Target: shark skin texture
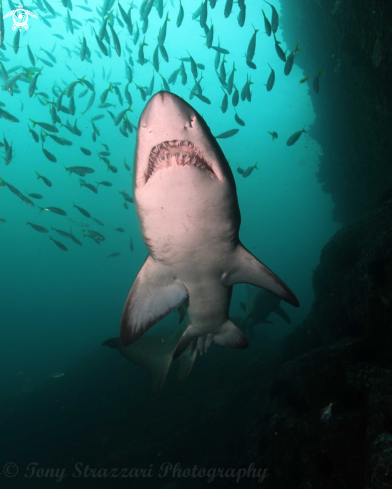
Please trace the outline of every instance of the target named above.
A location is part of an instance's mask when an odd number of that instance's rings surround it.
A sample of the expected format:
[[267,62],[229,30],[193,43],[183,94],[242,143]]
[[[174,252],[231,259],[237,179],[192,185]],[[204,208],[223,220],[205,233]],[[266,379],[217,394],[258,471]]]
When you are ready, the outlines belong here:
[[173,354],[175,359],[191,345],[196,345],[201,354],[206,352],[212,342],[222,347],[247,348],[248,341],[245,335],[228,317],[233,284],[244,283],[263,288],[297,308],[299,301],[285,283],[248,251],[240,242],[239,231],[241,220],[234,178],[229,165],[220,147],[203,118],[183,99],[168,92],[160,91],[150,99],[140,117],[134,158],[133,193],[140,230],[148,251],[148,255],[132,286],[124,306],[120,326],[120,339],[124,346],[130,345],[139,339],[147,330],[181,304],[186,303],[189,323],[179,340]]

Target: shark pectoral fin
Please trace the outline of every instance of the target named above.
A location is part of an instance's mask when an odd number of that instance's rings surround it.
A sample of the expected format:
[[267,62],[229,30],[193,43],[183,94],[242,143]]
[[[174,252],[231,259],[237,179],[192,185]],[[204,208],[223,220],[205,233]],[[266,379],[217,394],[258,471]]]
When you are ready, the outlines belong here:
[[283,320],[290,324],[291,324],[291,320],[287,313],[279,306],[272,312],[274,312],[280,316]]
[[248,341],[244,333],[229,320],[227,320],[222,326],[219,333],[215,334],[213,338],[214,343],[222,347],[231,348],[248,348]]
[[121,340],[124,345],[129,345],[142,336],[144,332],[182,303],[188,296],[188,292],[185,286],[180,281],[168,276],[165,269],[157,264],[151,256],[149,256],[140,271],[130,291],[123,310],[120,327],[120,336]]
[[241,310],[242,308],[243,312],[246,312],[246,304],[244,302],[240,302]]
[[239,243],[234,253],[234,256],[230,257],[230,264],[227,271],[223,275],[221,281],[222,285],[228,287],[240,283],[247,283],[264,289],[272,293],[278,297],[294,306],[298,307],[299,303],[292,291],[287,287],[285,283],[270,270]]
[[197,343],[194,339],[188,346],[184,352],[183,352],[179,358],[179,362],[178,381],[183,383],[187,378],[193,366],[195,359],[197,355]]

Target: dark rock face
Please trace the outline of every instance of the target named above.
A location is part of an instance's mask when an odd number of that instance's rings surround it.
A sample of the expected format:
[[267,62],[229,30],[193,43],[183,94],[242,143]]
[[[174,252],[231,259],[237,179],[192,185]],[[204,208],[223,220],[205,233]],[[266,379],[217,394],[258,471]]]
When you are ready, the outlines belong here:
[[267,390],[258,394],[255,399],[253,432],[249,438],[250,455],[258,460],[261,467],[269,467],[269,478],[264,481],[263,487],[271,489],[280,488],[295,489],[299,487],[376,489],[392,487],[392,225],[392,201],[388,201],[381,207],[357,219],[337,233],[323,249],[319,265],[314,273],[313,281],[316,298],[310,315],[297,330],[283,340],[283,354],[281,366],[272,377]]
[[[294,49],[299,38],[303,51],[294,60],[309,76],[310,92],[317,119],[308,133],[321,144],[324,154],[320,159],[318,178],[325,192],[330,193],[335,203],[334,216],[335,221],[346,223],[392,198],[392,178],[391,165],[392,139],[389,134],[392,123],[392,32],[392,3],[388,1],[378,2],[371,0],[305,0],[300,2],[281,0],[282,8],[281,25],[290,50]],[[326,74],[320,78],[320,90],[317,95],[312,88],[313,78],[318,72],[320,66]]]

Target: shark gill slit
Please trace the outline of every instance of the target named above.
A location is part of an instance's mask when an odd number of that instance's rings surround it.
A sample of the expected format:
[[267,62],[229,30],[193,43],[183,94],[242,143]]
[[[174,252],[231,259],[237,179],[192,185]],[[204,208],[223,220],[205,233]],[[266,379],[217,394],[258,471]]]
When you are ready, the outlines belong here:
[[184,140],[174,140],[170,141],[165,141],[153,147],[150,153],[147,177],[147,181],[157,170],[167,168],[175,164],[179,166],[195,166],[203,170],[206,170],[214,174],[213,170],[206,161],[201,151],[191,142]]

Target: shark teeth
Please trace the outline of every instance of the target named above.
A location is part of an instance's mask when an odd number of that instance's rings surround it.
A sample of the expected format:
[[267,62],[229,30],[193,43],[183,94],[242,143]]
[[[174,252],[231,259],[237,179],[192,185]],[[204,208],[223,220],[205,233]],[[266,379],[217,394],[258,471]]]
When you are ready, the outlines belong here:
[[181,166],[196,166],[201,169],[214,173],[211,167],[209,166],[200,150],[194,146],[194,144],[188,141],[182,140],[173,140],[171,141],[166,141],[153,147],[150,154],[148,167],[147,180],[157,171],[174,165]]

